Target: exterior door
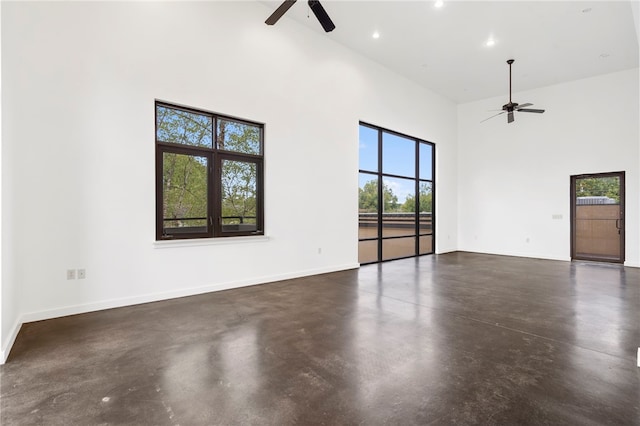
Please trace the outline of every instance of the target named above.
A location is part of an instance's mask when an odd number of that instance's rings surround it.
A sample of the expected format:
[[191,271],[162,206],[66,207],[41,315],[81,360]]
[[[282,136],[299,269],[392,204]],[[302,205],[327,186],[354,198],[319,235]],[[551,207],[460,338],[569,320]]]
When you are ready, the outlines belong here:
[[625,172],[590,174],[571,176],[571,257],[575,260],[584,260],[623,263],[625,259],[624,249],[625,245],[624,197],[625,179]]
[[359,128],[359,221],[358,260],[360,264],[373,263],[433,253],[435,248],[434,230],[435,226],[434,205],[435,207],[435,144],[361,122]]

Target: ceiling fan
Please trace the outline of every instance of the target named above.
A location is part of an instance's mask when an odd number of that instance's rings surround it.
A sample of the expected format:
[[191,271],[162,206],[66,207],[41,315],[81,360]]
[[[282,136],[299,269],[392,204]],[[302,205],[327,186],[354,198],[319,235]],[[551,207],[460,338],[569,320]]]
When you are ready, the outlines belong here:
[[[308,0],[308,4],[325,31],[325,32],[329,32],[335,29],[335,26],[325,10],[318,0]],[[267,19],[265,22],[268,25],[274,25],[293,5],[298,0],[285,0]]]
[[514,120],[514,111],[520,112],[543,113],[546,111],[543,109],[531,109],[526,107],[532,106],[534,104],[526,103],[521,105],[517,103],[512,102],[511,93],[511,67],[514,62],[514,59],[510,59],[506,61],[509,66],[509,102],[502,106],[502,112],[501,112],[481,121],[482,122],[486,121],[489,119],[502,114],[507,113],[507,119],[508,123],[512,123]]

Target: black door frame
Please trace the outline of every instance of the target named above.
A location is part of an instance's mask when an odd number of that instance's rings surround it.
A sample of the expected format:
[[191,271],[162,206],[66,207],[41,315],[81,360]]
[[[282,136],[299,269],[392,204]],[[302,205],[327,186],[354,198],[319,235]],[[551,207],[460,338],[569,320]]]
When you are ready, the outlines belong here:
[[[570,176],[570,198],[571,220],[571,260],[582,260],[615,263],[624,263],[625,259],[625,171],[619,171],[617,172],[592,173]],[[578,179],[591,178],[603,178],[605,177],[618,177],[620,185],[620,216],[618,220],[618,226],[620,237],[620,258],[616,260],[605,258],[592,257],[576,256],[576,182]]]

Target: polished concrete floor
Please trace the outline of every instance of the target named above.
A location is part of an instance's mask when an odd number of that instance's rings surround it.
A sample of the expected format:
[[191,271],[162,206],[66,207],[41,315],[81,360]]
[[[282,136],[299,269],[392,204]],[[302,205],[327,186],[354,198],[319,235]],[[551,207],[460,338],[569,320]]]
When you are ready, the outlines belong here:
[[478,424],[483,425],[640,425],[640,371],[635,362],[640,339],[640,269],[603,264],[573,263],[462,253],[453,253],[365,266],[360,269],[27,324],[23,326],[7,364],[1,367],[0,425],[414,425]]

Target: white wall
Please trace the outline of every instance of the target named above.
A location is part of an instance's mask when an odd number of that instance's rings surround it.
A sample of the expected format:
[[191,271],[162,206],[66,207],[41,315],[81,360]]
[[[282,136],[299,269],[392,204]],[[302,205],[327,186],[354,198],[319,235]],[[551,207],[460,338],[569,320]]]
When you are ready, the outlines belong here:
[[[516,113],[516,121],[508,125],[504,115],[479,123],[491,114],[488,110],[499,108],[507,101],[502,97],[458,105],[458,125],[459,135],[458,154],[459,250],[566,260],[570,259],[570,175],[599,172],[626,171],[626,265],[640,266],[640,157],[638,68],[611,74],[514,94],[513,101],[534,103],[535,107],[546,108],[544,115]],[[552,219],[552,215],[562,215],[562,219]]]
[[[3,304],[4,296],[3,298],[4,289],[2,285],[4,273],[3,270],[3,258],[4,260],[3,252],[4,240],[2,231],[3,229],[3,218],[4,218],[2,206],[3,191],[2,188],[3,176],[4,170],[2,160],[2,153],[3,149],[2,140],[2,106],[0,102],[0,352],[4,349],[3,341],[1,338],[3,334],[1,330],[4,330],[3,324],[4,320],[3,309]],[[2,99],[2,59],[0,54],[0,99]],[[2,5],[0,2],[0,47],[2,44]],[[5,359],[4,353],[0,353],[0,362]]]
[[[0,361],[4,360],[22,322],[85,311],[329,271],[357,267],[357,210],[358,120],[363,120],[437,143],[437,233],[449,238],[437,241],[438,252],[456,250],[457,233],[456,105],[331,42],[331,35],[317,34],[285,18],[272,28],[262,23],[271,10],[255,2],[2,3],[2,39],[3,259]],[[266,231],[269,238],[182,247],[154,245],[154,98],[266,123]],[[65,280],[67,268],[86,268],[86,280]]]
[[637,0],[629,0],[630,2],[633,16],[635,29],[639,44],[640,44],[640,2]]

